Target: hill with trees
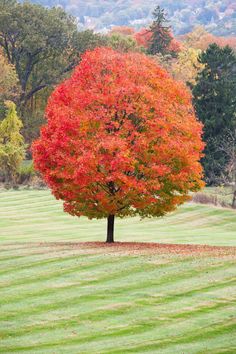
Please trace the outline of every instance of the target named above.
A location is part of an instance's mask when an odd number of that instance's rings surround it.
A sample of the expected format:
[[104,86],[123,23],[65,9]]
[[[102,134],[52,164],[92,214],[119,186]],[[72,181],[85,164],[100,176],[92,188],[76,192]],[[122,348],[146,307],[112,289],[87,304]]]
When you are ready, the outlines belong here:
[[[71,71],[79,64],[83,54],[86,50],[104,46],[122,53],[142,53],[152,57],[161,66],[167,70],[170,76],[188,86],[188,90],[193,92],[195,107],[199,119],[204,125],[204,140],[207,144],[204,161],[205,181],[209,184],[217,185],[226,183],[234,186],[234,193],[236,199],[236,172],[235,143],[236,139],[235,116],[235,65],[236,35],[226,36],[213,34],[202,25],[196,26],[196,22],[192,21],[194,29],[186,34],[176,36],[169,20],[173,19],[159,5],[152,9],[152,18],[148,24],[138,27],[128,25],[124,26],[113,25],[111,29],[107,28],[107,33],[103,34],[84,27],[84,31],[78,28],[78,19],[82,25],[82,17],[76,17],[59,6],[41,6],[46,4],[57,5],[58,1],[44,1],[43,5],[16,0],[0,0],[0,122],[7,117],[7,110],[4,100],[15,102],[17,112],[22,121],[21,133],[27,145],[26,158],[31,159],[31,143],[38,138],[40,129],[45,122],[44,112],[49,96],[58,84],[70,76]],[[213,62],[210,57],[205,61],[201,60],[213,43],[219,56],[213,55]],[[222,65],[231,61],[232,56],[233,62],[219,81],[222,73]],[[218,125],[222,123],[222,119],[231,125],[223,123],[225,130],[218,134]],[[209,88],[209,103],[202,100],[206,94],[205,85]],[[209,140],[217,140],[217,144],[209,145]],[[208,70],[216,72],[213,76],[208,74]],[[68,10],[69,2],[62,4]],[[206,127],[209,120],[210,129],[208,133]],[[1,182],[6,183],[5,172]],[[232,4],[227,3],[229,8],[233,9]],[[5,137],[2,145],[5,150]],[[30,168],[27,173],[29,177],[31,172]],[[76,8],[72,13],[77,15]],[[138,4],[130,1],[130,5]],[[127,4],[119,2],[119,6]],[[220,105],[220,110],[214,111]],[[216,88],[218,93],[215,98]],[[105,8],[102,3],[101,9]],[[81,5],[80,9],[85,10]]]
[[99,31],[108,29],[115,25],[128,25],[138,28],[146,26],[151,22],[153,9],[156,5],[160,5],[167,13],[175,34],[183,34],[191,31],[194,26],[199,25],[203,25],[211,32],[217,35],[235,35],[236,31],[236,3],[232,0],[185,0],[177,2],[173,0],[159,0],[156,4],[151,0],[94,0],[32,0],[32,2],[41,4],[45,6],[61,6],[67,11],[77,17],[79,27],[84,28],[91,28]]

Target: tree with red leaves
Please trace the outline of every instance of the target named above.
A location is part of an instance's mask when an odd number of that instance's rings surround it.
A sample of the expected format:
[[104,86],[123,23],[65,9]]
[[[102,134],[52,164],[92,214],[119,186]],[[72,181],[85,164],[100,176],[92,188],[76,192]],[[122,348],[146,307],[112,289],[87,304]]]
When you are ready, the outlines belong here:
[[108,218],[107,242],[114,242],[114,218],[139,215],[143,217],[162,216],[189,199],[189,191],[199,190],[203,184],[201,180],[202,170],[199,160],[202,156],[203,144],[201,139],[202,127],[194,115],[189,92],[182,84],[176,82],[151,59],[143,54],[135,53],[122,54],[107,48],[98,48],[85,54],[72,76],[57,87],[49,100],[47,110],[47,124],[42,128],[40,138],[33,144],[33,155],[36,169],[40,171],[55,197],[64,201],[64,210],[73,215],[94,218]]
[[151,42],[152,33],[149,29],[145,28],[143,28],[134,34],[134,37],[138,44],[139,45],[147,49],[149,46],[150,40]]

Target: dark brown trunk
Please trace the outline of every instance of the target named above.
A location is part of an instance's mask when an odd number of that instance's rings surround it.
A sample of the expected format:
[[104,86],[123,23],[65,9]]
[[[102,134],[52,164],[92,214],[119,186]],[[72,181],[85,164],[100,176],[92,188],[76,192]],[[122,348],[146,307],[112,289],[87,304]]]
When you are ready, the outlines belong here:
[[113,215],[109,215],[107,219],[107,238],[106,242],[109,243],[113,243],[114,241],[114,222],[115,216]]
[[235,209],[236,209],[236,190],[235,190],[233,195],[232,208]]

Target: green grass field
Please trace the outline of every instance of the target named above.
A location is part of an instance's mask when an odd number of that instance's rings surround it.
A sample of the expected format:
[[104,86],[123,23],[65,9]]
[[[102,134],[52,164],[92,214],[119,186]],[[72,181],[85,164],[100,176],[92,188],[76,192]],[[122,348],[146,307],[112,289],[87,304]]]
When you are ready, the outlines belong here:
[[[98,354],[153,353],[187,354],[198,353],[236,353],[236,304],[235,249],[228,249],[226,253],[208,252],[181,252],[181,246],[175,251],[171,245],[170,250],[160,247],[160,251],[138,251],[130,247],[112,246],[100,247],[96,244],[83,246],[74,242],[89,241],[103,241],[105,237],[106,221],[89,221],[85,218],[77,219],[64,214],[60,202],[55,202],[48,191],[0,191],[0,353],[24,353],[61,354],[94,353]],[[176,212],[162,219],[150,219],[141,221],[137,219],[116,220],[116,241],[122,241],[202,244],[224,246],[236,246],[236,215],[235,211],[194,204],[186,204]]]
[[[54,200],[49,191],[44,190],[38,191],[23,190],[21,191],[0,191],[0,242],[9,242],[74,241],[101,241],[105,240],[106,228],[106,220],[94,220],[90,221],[85,218],[79,218],[73,217],[63,212],[62,203]],[[217,208],[210,206],[191,204],[186,204],[170,215],[163,218],[155,219],[145,219],[140,222],[140,218],[116,219],[116,233],[115,237],[117,241],[153,242],[202,244],[228,246],[236,246],[236,212],[232,210]]]

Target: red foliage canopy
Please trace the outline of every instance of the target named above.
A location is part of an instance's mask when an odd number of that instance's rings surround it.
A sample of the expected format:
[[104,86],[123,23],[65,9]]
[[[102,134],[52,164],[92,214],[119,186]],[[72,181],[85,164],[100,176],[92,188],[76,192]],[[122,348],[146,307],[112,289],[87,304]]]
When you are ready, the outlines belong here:
[[149,44],[150,41],[152,37],[152,33],[149,29],[143,28],[138,32],[137,31],[134,35],[134,39],[135,38],[138,44],[139,45],[145,48],[148,48]]
[[201,140],[202,126],[196,119],[192,107],[190,95],[185,87],[175,81],[151,59],[142,54],[132,53],[122,54],[106,48],[99,48],[84,55],[80,64],[75,70],[72,76],[57,87],[50,98],[47,109],[47,124],[42,128],[40,138],[33,144],[33,154],[36,168],[40,171],[56,198],[64,200],[65,211],[77,216],[84,215],[90,218],[101,218],[110,215],[124,216],[128,215],[155,216],[163,215],[188,199],[188,192],[198,190],[201,186],[202,169],[199,160],[202,154],[203,144]]

